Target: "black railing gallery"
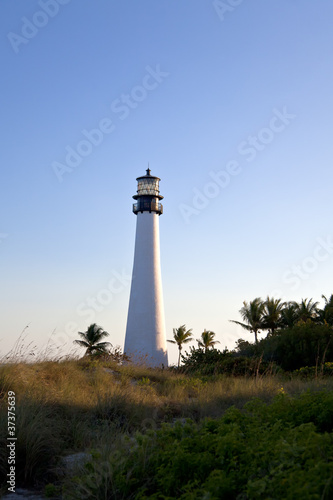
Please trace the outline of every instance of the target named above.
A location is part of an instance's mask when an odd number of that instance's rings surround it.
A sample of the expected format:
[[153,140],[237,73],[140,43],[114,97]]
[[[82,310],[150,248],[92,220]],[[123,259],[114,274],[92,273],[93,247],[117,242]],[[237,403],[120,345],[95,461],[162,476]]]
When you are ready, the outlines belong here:
[[163,214],[163,205],[153,200],[138,200],[138,202],[133,204],[133,211],[136,215],[138,212],[142,212],[146,211],[151,212],[155,212],[159,214]]

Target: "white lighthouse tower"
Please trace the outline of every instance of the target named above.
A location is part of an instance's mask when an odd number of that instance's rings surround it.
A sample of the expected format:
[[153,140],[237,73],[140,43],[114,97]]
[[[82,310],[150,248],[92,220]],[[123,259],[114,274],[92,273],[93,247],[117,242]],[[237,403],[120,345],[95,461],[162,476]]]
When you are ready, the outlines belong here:
[[159,217],[163,212],[163,206],[160,202],[163,198],[159,191],[159,178],[152,176],[148,167],[145,176],[138,177],[137,194],[132,197],[137,201],[133,205],[133,211],[137,218],[134,261],[125,342],[124,351],[135,362],[142,362],[150,366],[168,366],[162,286],[160,262],[159,223]]

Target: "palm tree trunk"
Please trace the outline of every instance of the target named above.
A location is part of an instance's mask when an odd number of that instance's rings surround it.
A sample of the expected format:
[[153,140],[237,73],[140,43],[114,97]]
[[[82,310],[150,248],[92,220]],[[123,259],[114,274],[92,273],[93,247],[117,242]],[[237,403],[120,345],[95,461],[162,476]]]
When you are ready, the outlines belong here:
[[180,365],[181,348],[181,346],[179,346],[179,350],[178,365],[178,369]]

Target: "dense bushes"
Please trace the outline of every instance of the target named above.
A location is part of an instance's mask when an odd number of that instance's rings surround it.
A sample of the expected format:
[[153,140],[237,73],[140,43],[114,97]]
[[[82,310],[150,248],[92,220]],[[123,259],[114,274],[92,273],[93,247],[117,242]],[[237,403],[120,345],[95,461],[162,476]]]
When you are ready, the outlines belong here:
[[319,325],[312,322],[302,322],[290,328],[284,329],[277,332],[273,335],[269,335],[260,341],[256,345],[239,339],[235,354],[255,357],[262,356],[263,360],[276,362],[283,369],[289,371],[297,370],[304,366],[317,366],[319,367],[327,361],[333,362],[333,330],[331,326],[327,325]]
[[250,376],[274,372],[278,369],[289,371],[299,370],[303,367],[314,367],[313,375],[325,375],[330,374],[330,369],[324,369],[325,362],[333,362],[333,328],[327,324],[321,325],[308,321],[299,323],[292,327],[279,330],[256,343],[251,343],[242,339],[238,340],[235,351],[220,351],[214,348],[205,350],[201,348],[196,349],[192,347],[182,357],[181,371],[185,373],[195,373],[199,375],[208,375],[227,374],[235,376]]
[[268,337],[265,348],[269,353],[270,349],[276,361],[284,370],[293,370],[301,368],[303,366],[312,366],[319,365],[327,361],[333,361],[333,329],[328,325],[318,325],[307,322],[282,331],[275,337]]
[[243,356],[235,356],[230,352],[226,350],[222,352],[216,349],[204,350],[200,348],[196,349],[192,347],[189,352],[182,356],[183,366],[182,364],[181,371],[185,373],[194,373],[198,375],[209,375],[228,374],[234,376],[251,376],[265,373],[274,369],[275,369],[272,364],[264,361],[259,357],[255,357],[251,358]]
[[83,498],[124,499],[203,499],[286,499],[329,499],[333,497],[333,438],[332,434],[333,418],[333,393],[307,393],[296,399],[283,395],[283,389],[270,406],[256,400],[247,404],[244,412],[231,407],[220,420],[206,420],[198,424],[190,420],[178,422],[174,425],[166,424],[159,430],[137,435],[130,439],[124,439],[108,458],[95,457],[86,467],[85,472],[75,479],[75,487],[68,485],[64,494],[65,499]]
[[209,375],[213,374],[220,373],[221,367],[226,360],[229,356],[229,352],[225,351],[222,352],[216,349],[209,349],[205,350],[201,348],[197,348],[191,347],[189,353],[186,352],[186,354],[181,356],[183,364],[182,363],[181,371],[187,373],[192,373],[197,372],[203,375]]
[[333,362],[325,362],[327,363],[323,363],[319,366],[312,366],[310,367],[306,366],[302,367],[298,370],[295,371],[295,374],[299,375],[303,378],[315,378],[319,376],[333,376]]

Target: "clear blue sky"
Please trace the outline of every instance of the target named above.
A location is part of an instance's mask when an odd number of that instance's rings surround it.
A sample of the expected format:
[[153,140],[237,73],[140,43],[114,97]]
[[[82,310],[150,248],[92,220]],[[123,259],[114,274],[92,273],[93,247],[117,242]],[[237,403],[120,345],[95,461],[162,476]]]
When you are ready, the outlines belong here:
[[[185,323],[197,339],[204,328],[215,331],[221,346],[232,348],[239,337],[252,340],[252,336],[227,320],[238,319],[243,300],[275,294],[289,300],[310,297],[320,301],[322,293],[332,294],[333,246],[332,210],[333,158],[332,124],[333,106],[332,32],[333,3],[329,0],[246,0],[242,1],[174,0],[95,0],[2,0],[0,5],[1,53],[1,215],[0,220],[1,316],[0,353],[7,353],[27,323],[30,341],[42,347],[52,335],[54,345],[69,350],[78,330],[83,331],[94,321],[111,333],[110,342],[123,346],[130,287],[136,220],[130,209],[136,189],[136,177],[144,174],[149,161],[152,174],[160,177],[165,210],[160,219],[162,270],[168,338],[172,338],[172,328]],[[170,344],[169,355],[171,363],[177,360],[176,347]]]

